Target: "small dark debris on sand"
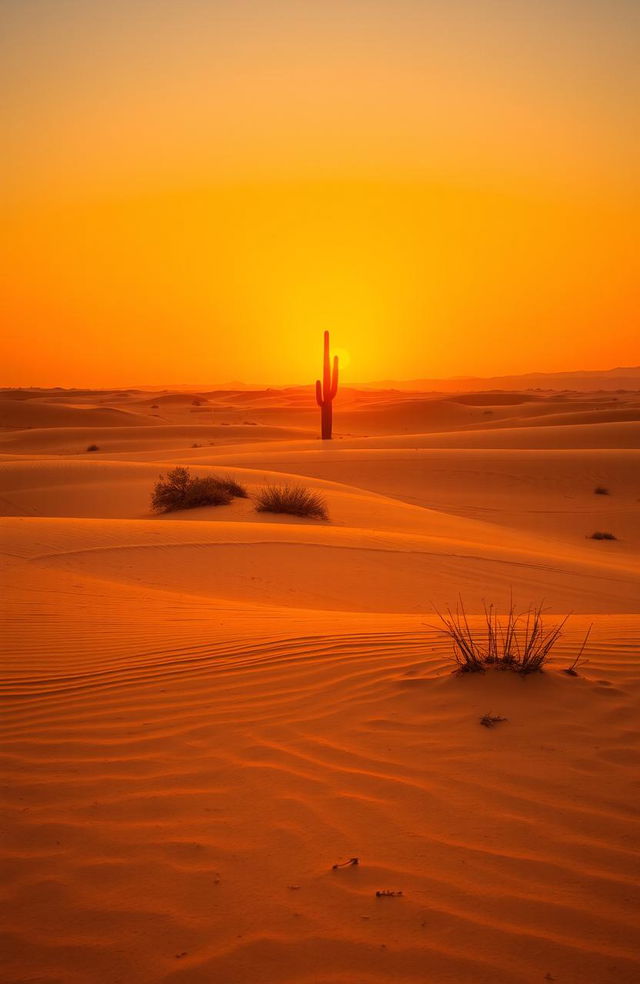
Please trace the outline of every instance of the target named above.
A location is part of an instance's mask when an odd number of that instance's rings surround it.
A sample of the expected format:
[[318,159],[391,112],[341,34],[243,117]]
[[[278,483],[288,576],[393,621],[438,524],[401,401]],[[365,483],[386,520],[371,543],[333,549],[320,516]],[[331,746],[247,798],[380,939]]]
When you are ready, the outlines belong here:
[[332,870],[336,870],[342,868],[359,864],[359,857],[353,857],[342,863],[336,863],[332,865]]
[[491,728],[495,726],[495,724],[507,721],[508,719],[504,717],[497,715],[493,715],[489,714],[486,714],[481,718],[479,723],[483,726],[487,728]]
[[380,898],[383,897],[399,897],[403,896],[403,892],[394,890],[377,890],[376,893],[376,897]]

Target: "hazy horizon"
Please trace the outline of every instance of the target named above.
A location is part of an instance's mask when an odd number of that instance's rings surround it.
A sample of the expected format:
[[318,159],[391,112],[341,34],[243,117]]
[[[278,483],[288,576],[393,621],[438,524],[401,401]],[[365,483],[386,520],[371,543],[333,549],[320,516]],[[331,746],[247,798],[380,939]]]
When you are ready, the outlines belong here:
[[[68,390],[162,390],[244,389],[287,389],[294,388],[313,389],[314,379],[301,382],[289,382],[276,385],[268,381],[222,380],[192,382],[136,382],[127,384],[91,386],[81,384],[66,386],[53,383],[48,385],[16,384],[8,384],[0,383],[0,390],[49,390],[53,389]],[[605,369],[569,369],[552,372],[534,370],[524,373],[506,373],[483,376],[464,375],[443,377],[418,376],[404,379],[384,379],[359,382],[345,380],[340,388],[374,388],[399,384],[423,383],[490,382],[504,380],[526,379],[530,377],[583,376],[589,377],[598,376],[608,377],[615,380],[640,373],[640,366],[616,366]]]

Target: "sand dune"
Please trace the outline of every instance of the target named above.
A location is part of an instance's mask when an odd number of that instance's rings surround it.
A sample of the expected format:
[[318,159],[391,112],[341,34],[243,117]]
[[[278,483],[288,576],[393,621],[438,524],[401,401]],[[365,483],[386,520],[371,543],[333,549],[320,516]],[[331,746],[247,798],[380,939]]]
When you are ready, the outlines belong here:
[[[640,407],[625,407],[621,408],[613,407],[607,409],[599,407],[580,410],[575,410],[559,412],[547,412],[539,416],[532,414],[527,416],[526,423],[530,426],[539,424],[547,426],[586,424],[603,424],[611,422],[638,422],[640,418]],[[500,423],[493,423],[489,424],[485,422],[481,425],[483,429],[495,426],[500,426]]]
[[[125,420],[133,426],[151,424],[174,428],[175,448],[185,441],[220,440],[219,434],[200,431],[200,427],[263,427],[256,440],[270,439],[266,427],[275,430],[279,439],[286,439],[286,430],[294,436],[316,437],[316,409],[313,387],[284,389],[191,391],[144,393],[103,391],[92,395],[90,391],[3,391],[0,395],[0,429],[72,427],[86,425],[95,431],[81,436],[90,443],[99,443],[98,425],[118,427],[122,420],[104,415],[126,412]],[[609,393],[545,394],[519,392],[455,393],[450,395],[389,391],[379,392],[343,387],[337,401],[337,437],[419,435],[475,429],[482,431],[510,427],[612,422],[640,422],[640,393],[615,396]],[[68,453],[75,450],[66,438],[75,438],[62,432],[43,439],[43,435],[4,434],[13,445],[27,441],[32,448],[45,451],[48,445],[56,453]],[[119,451],[125,447],[120,442],[108,450]],[[105,432],[103,442],[118,436]]]
[[[403,395],[349,396],[360,434],[322,445],[299,423],[308,411],[296,392],[227,393],[229,424],[184,424],[193,396],[164,402],[169,419],[130,425],[160,394],[123,393],[123,424],[76,415],[112,413],[99,400],[119,406],[116,393],[46,393],[15,396],[13,405],[42,416],[31,431],[23,420],[0,433],[0,547],[2,551],[3,697],[4,976],[9,982],[167,984],[362,984],[445,982],[460,984],[630,984],[640,978],[637,801],[640,599],[639,429],[632,398],[615,410],[583,395],[561,414],[557,400],[519,398],[494,407],[514,416],[477,425],[488,404],[437,402],[424,416],[433,430],[402,432],[415,410]],[[511,593],[524,604],[545,597],[551,613],[575,613],[546,673],[524,679],[508,672],[458,678],[432,608],[464,595],[470,612],[480,613],[484,598],[506,607]],[[180,462],[203,474],[230,472],[252,492],[265,482],[300,481],[326,495],[331,519],[322,522],[255,513],[251,500],[161,516],[149,512],[149,492],[158,474]],[[592,623],[588,662],[577,679],[563,673]],[[619,540],[599,543],[586,538],[595,529],[611,529]],[[489,731],[478,723],[488,711],[509,719]],[[378,435],[363,436],[376,415],[385,421]],[[332,864],[358,856],[360,864],[332,871]],[[375,897],[383,889],[403,892],[396,898]]]
[[155,422],[146,416],[119,407],[82,407],[49,403],[1,399],[0,404],[0,428],[8,428],[19,431],[28,428],[55,428],[60,427],[69,428],[118,427],[150,425]]
[[125,430],[118,426],[54,427],[11,431],[0,434],[0,450],[9,453],[22,453],[41,452],[51,454],[86,454],[89,444],[96,444],[101,453],[111,453],[129,450],[139,451],[146,448],[156,455],[158,449],[180,449],[212,444],[248,441],[286,440],[291,438],[310,437],[310,431],[254,425],[206,424],[164,424],[156,422],[152,431],[132,425]]
[[[524,530],[576,543],[600,527],[614,528],[620,540],[618,549],[637,551],[640,546],[640,513],[638,506],[640,487],[640,450],[573,450],[465,449],[463,454],[457,449],[365,447],[315,450],[281,445],[271,448],[240,450],[230,448],[205,454],[198,450],[182,457],[186,463],[240,468],[250,465],[315,478],[321,477],[443,512],[487,520],[502,528]],[[611,494],[597,497],[594,490],[601,486]]]
[[[582,448],[630,448],[637,449],[640,445],[640,421],[636,419],[630,421],[591,423],[587,425],[580,423],[546,426],[544,417],[538,424],[531,426],[526,421],[520,426],[504,426],[494,429],[469,429],[442,433],[410,434],[412,447],[497,448],[529,449],[555,448],[565,449]],[[371,438],[376,446],[407,446],[407,435],[392,435],[387,437]]]
[[[497,542],[491,525],[458,518],[430,517],[432,531],[421,533],[358,527],[328,528],[293,519],[289,522],[255,522],[245,512],[243,521],[200,522],[177,520],[118,520],[4,519],[1,528],[6,554],[32,559],[35,564],[87,573],[100,579],[129,582],[239,601],[348,611],[419,612],[432,616],[434,604],[440,607],[456,596],[456,586],[465,578],[465,595],[471,611],[482,611],[483,598],[490,597],[504,607],[515,581],[526,598],[547,596],[554,611],[635,612],[640,591],[640,572],[631,557],[602,555],[601,544],[581,545],[574,550],[531,538],[510,538]],[[352,503],[356,510],[362,510],[363,503]]]

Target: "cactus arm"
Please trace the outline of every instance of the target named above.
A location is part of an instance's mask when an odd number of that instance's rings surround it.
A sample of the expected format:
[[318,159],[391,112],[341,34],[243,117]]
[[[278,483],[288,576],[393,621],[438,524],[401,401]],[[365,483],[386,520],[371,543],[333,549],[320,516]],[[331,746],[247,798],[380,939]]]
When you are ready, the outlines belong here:
[[331,386],[330,395],[330,399],[333,400],[336,395],[338,387],[338,356],[335,356],[333,363],[333,370]]
[[322,385],[320,380],[316,380],[316,400],[319,407],[323,407],[324,401],[322,395]]
[[323,396],[325,400],[329,397],[331,391],[330,358],[330,348],[329,331],[324,331],[324,348],[323,371]]

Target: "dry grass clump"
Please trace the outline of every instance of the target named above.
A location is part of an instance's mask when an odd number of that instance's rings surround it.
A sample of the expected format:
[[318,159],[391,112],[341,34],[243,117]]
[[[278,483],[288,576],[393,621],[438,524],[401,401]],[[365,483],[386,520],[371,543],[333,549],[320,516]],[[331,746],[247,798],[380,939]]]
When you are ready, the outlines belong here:
[[152,493],[152,508],[159,513],[208,506],[228,505],[234,497],[247,497],[247,491],[229,476],[222,479],[215,476],[192,476],[187,468],[179,466],[168,472],[166,476],[160,475]]
[[541,671],[558,639],[569,616],[565,616],[559,623],[549,627],[545,626],[542,604],[522,612],[517,612],[512,604],[505,616],[499,616],[493,605],[484,608],[484,626],[471,629],[461,597],[453,612],[449,607],[445,614],[437,613],[444,627],[442,631],[453,642],[453,654],[459,672],[482,672],[491,666],[501,669],[510,669],[522,674]]
[[587,538],[594,540],[608,540],[610,541],[617,540],[617,538],[613,533],[607,532],[596,531]]
[[599,495],[609,495],[609,489],[603,486],[598,486],[594,488],[594,494]]
[[233,498],[243,498],[247,499],[249,496],[246,488],[243,486],[230,475],[224,475],[216,479],[222,487],[226,489]]
[[493,715],[490,713],[481,716],[479,723],[483,726],[487,728],[492,728],[498,723],[506,722],[508,719],[499,715]]
[[94,452],[99,451],[99,446],[95,444],[91,444],[86,448],[86,452]]
[[328,513],[326,501],[322,495],[299,485],[285,485],[279,486],[269,485],[259,490],[255,497],[256,511],[261,512],[282,513],[302,517],[320,519],[324,520],[328,519]]

